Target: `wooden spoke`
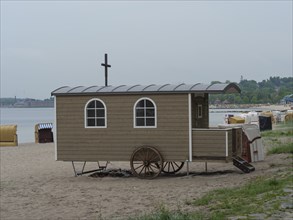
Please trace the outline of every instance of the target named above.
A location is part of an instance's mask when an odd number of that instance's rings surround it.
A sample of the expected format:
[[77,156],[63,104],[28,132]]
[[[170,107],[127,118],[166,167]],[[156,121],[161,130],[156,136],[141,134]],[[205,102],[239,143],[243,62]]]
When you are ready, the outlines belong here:
[[136,170],[140,168],[143,167],[143,164],[140,164],[139,166],[134,169]]
[[161,173],[163,166],[163,161],[162,157],[159,152],[159,151],[152,147],[141,147],[137,149],[136,149],[131,156],[130,163],[131,169],[133,174],[139,178],[152,179],[156,177]]
[[176,162],[173,161],[169,162],[164,162],[162,170],[165,174],[166,173],[173,174],[181,170],[184,165],[184,162]]

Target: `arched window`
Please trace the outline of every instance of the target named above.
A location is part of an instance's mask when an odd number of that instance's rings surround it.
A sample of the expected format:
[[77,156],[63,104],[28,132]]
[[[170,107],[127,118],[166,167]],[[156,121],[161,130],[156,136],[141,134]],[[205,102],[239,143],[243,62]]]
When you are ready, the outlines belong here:
[[85,107],[85,127],[88,128],[106,128],[107,126],[107,115],[106,106],[104,102],[102,100],[98,99],[92,99],[88,101]]
[[156,106],[154,102],[151,99],[147,98],[141,98],[135,103],[134,108],[134,127],[137,128],[155,128],[157,127],[156,110]]

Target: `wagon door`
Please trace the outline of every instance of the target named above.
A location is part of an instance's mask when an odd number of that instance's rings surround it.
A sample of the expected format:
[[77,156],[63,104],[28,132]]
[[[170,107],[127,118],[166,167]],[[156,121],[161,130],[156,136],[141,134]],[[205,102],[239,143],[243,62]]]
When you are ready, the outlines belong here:
[[195,128],[208,128],[209,126],[209,117],[208,98],[208,94],[204,93],[206,94],[194,94],[193,98],[192,99],[192,127]]

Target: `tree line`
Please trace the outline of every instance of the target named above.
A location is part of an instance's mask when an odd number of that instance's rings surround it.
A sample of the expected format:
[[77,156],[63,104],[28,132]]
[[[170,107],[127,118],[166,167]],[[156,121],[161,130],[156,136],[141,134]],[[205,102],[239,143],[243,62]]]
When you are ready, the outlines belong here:
[[[241,90],[241,94],[217,94],[219,95],[214,94],[210,95],[210,103],[213,104],[219,103],[220,104],[224,103],[237,104],[278,104],[284,97],[284,96],[293,94],[293,77],[270,77],[269,79],[258,82],[254,80],[249,80],[245,79],[237,83]],[[0,98],[0,102],[1,106],[13,106],[15,103],[27,100],[28,99],[4,98]],[[212,81],[211,84],[220,83],[224,83],[219,81]],[[226,80],[225,83],[231,83],[230,81]],[[33,98],[28,100],[34,100]],[[47,99],[43,101],[49,101]],[[53,100],[52,96],[50,99]]]
[[[217,103],[245,104],[276,104],[280,103],[284,96],[293,94],[293,77],[271,77],[266,80],[262,80],[261,82],[257,82],[254,80],[249,80],[245,79],[237,83],[241,90],[241,94],[210,95],[210,103],[214,104]],[[218,81],[212,81],[211,84],[217,83],[221,83]],[[231,83],[227,79],[225,83]]]

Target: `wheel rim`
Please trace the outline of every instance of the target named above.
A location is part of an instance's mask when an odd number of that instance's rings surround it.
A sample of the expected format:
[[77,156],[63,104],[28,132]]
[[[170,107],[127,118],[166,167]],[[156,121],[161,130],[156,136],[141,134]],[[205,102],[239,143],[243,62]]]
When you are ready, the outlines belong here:
[[176,162],[172,161],[170,162],[164,162],[162,171],[165,173],[173,174],[181,170],[184,165],[184,162]]
[[140,178],[147,179],[152,179],[156,177],[161,173],[163,165],[163,161],[162,157],[159,152],[159,151],[152,147],[140,147],[134,151],[131,157],[130,163],[132,172],[134,175]]

